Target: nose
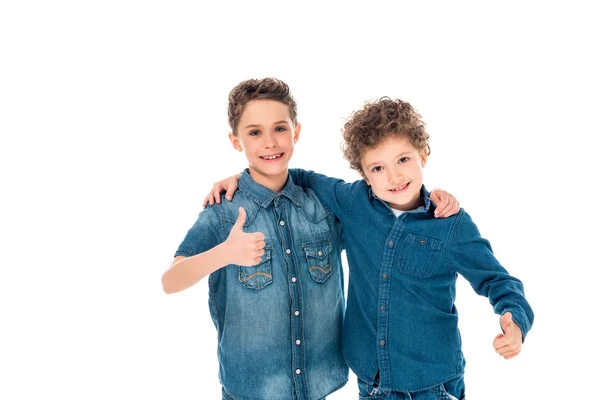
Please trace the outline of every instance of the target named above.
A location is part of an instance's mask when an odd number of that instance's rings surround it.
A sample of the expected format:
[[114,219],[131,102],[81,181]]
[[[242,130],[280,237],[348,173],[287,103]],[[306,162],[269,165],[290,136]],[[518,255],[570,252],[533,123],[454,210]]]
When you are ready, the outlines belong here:
[[393,168],[389,168],[388,171],[388,181],[390,185],[396,185],[400,184],[403,180],[403,174],[401,168],[397,167]]
[[274,134],[270,132],[268,132],[264,134],[264,144],[265,148],[273,148],[277,146],[277,144],[276,139]]

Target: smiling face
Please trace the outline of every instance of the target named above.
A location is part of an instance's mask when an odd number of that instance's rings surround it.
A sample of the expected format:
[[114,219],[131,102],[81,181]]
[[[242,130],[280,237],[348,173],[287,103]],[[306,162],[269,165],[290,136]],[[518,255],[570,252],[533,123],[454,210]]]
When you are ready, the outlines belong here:
[[426,150],[420,151],[414,147],[406,135],[394,135],[384,138],[377,146],[365,148],[361,155],[361,164],[365,180],[371,187],[376,196],[387,203],[392,208],[404,211],[416,209],[421,205],[420,190],[423,183],[423,169],[427,159]]
[[300,124],[294,125],[290,115],[288,106],[281,102],[273,100],[251,100],[245,107],[238,124],[237,135],[230,133],[229,137],[234,148],[245,153],[249,166],[250,174],[255,182],[278,192],[286,182],[288,174],[288,164],[299,136],[300,130]]

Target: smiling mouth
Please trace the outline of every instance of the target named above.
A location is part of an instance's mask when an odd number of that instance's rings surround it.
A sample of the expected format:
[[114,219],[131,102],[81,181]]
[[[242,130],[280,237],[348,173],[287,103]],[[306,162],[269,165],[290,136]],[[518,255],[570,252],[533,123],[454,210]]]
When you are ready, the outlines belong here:
[[410,184],[410,182],[406,184],[392,189],[389,189],[389,191],[394,192],[400,192],[406,189]]
[[280,153],[278,154],[277,154],[269,156],[259,156],[261,159],[269,161],[278,159],[282,157],[284,153]]

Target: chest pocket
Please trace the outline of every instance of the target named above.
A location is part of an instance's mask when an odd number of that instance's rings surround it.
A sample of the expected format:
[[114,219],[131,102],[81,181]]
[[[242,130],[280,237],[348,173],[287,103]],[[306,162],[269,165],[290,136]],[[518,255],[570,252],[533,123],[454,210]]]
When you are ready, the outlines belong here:
[[315,282],[322,283],[328,279],[332,272],[332,266],[330,258],[333,247],[332,243],[330,239],[322,239],[324,240],[319,240],[302,243],[302,247],[308,264],[308,270],[311,277]]
[[401,260],[399,264],[400,272],[409,275],[421,278],[425,278],[430,276],[435,272],[437,263],[442,245],[440,240],[410,233],[406,233],[401,250]]
[[258,290],[262,289],[272,283],[273,278],[272,276],[271,253],[271,248],[267,244],[264,249],[264,253],[259,263],[253,266],[238,266],[239,270],[238,279],[243,286],[250,289]]

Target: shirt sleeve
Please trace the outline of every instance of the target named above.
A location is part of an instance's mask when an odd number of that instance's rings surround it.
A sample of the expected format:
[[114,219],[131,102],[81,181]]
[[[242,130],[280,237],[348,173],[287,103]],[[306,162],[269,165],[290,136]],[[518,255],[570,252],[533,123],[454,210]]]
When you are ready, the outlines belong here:
[[212,208],[208,207],[199,213],[197,220],[194,224],[188,231],[184,239],[176,251],[175,256],[181,256],[190,257],[204,252],[211,249],[221,243],[219,232],[220,223],[218,217]]
[[329,177],[312,171],[308,171],[301,169],[289,169],[293,182],[297,185],[304,188],[309,188],[313,190],[321,201],[324,204],[330,209],[337,218],[343,221],[345,216],[349,213],[353,195],[356,190],[357,183],[347,183],[341,179]]
[[449,264],[470,283],[477,294],[487,297],[492,305],[496,314],[501,315],[507,312],[511,312],[514,322],[520,327],[524,340],[533,323],[534,314],[525,297],[523,285],[520,280],[510,275],[494,256],[489,242],[481,236],[475,224],[467,213],[463,211],[458,215],[457,226],[454,230],[453,235],[450,239],[447,254]]

